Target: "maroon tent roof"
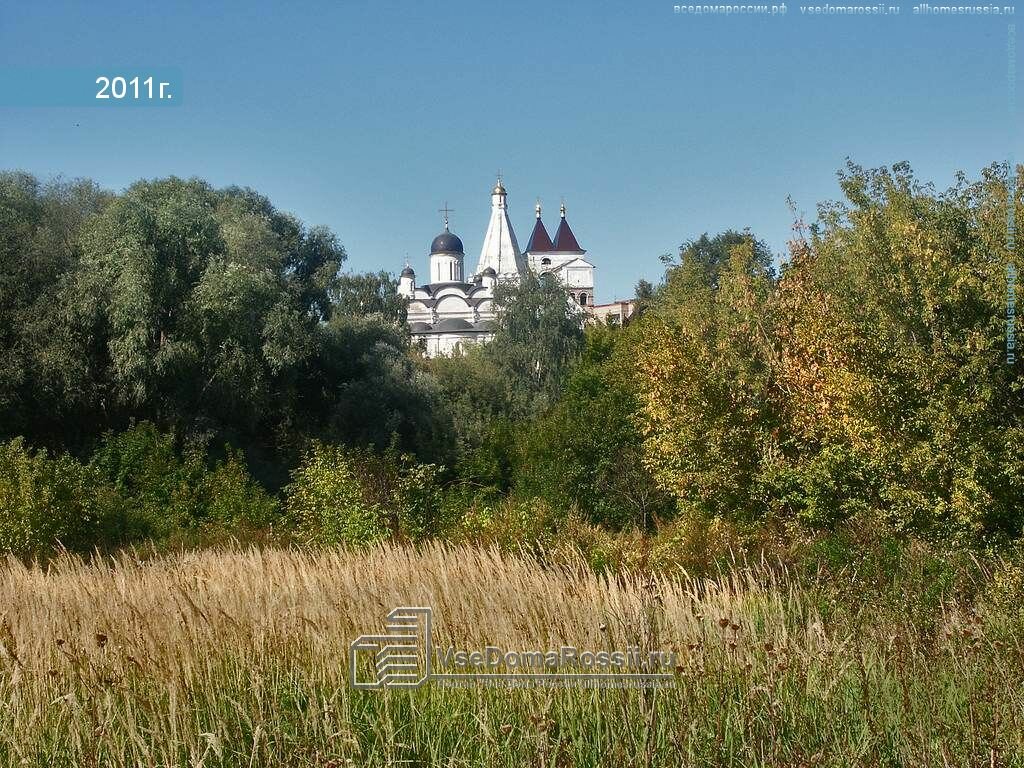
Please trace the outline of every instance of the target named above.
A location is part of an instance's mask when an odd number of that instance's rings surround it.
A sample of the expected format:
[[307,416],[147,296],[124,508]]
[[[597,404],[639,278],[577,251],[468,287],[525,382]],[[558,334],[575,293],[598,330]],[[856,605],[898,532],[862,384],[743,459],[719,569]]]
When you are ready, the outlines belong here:
[[553,246],[554,251],[561,252],[573,252],[584,253],[570,227],[563,213],[554,241]]
[[525,251],[526,253],[549,252],[555,248],[541,219],[538,216]]

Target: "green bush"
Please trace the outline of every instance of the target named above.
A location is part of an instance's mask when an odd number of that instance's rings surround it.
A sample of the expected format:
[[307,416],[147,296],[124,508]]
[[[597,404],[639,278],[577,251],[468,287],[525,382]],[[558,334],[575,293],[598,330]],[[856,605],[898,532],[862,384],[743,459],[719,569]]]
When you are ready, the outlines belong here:
[[358,468],[343,448],[316,444],[293,475],[293,481],[286,489],[288,514],[303,536],[311,543],[364,545],[385,537],[387,533],[383,510],[375,501],[369,498],[358,477]]
[[143,422],[119,433],[107,433],[91,458],[90,465],[114,490],[123,501],[119,523],[126,541],[165,537],[180,528],[188,526],[195,513],[192,490],[201,480],[203,469],[200,462],[179,457],[173,435],[161,433],[152,423]]
[[513,497],[490,504],[472,505],[466,509],[457,528],[453,533],[453,538],[484,544],[495,544],[504,548],[539,545],[545,547],[556,543],[563,533],[569,515],[540,497],[520,498]]
[[21,437],[0,445],[0,551],[7,551],[23,557],[44,556],[59,547],[81,551],[105,544],[118,536],[116,523],[119,501],[93,468],[83,465],[68,455],[50,457],[45,450],[33,451],[25,446]]
[[584,520],[616,530],[628,530],[638,526],[652,532],[657,521],[671,518],[676,510],[673,497],[658,488],[642,460],[642,436],[635,416],[638,406],[633,385],[635,377],[635,355],[629,330],[596,325],[587,329],[583,352],[567,379],[560,399],[550,410],[515,431],[517,450],[513,481],[515,495],[526,497],[541,497],[562,510],[578,509]]
[[122,502],[120,518],[122,540],[161,539],[187,531],[214,526],[221,529],[246,528],[271,525],[277,518],[277,503],[249,474],[241,454],[227,447],[226,458],[211,468],[207,455],[196,449],[178,450],[174,435],[160,432],[152,423],[142,422],[125,431],[106,435],[89,464],[113,489]]
[[204,474],[198,492],[203,511],[203,520],[227,528],[257,528],[274,526],[280,519],[279,505],[276,499],[270,495],[250,475],[240,452],[228,448],[226,458],[212,469]]
[[1019,542],[997,557],[992,568],[991,577],[985,585],[984,605],[992,608],[994,613],[1007,617],[1018,633],[1024,625],[1024,613],[1019,609],[1024,602],[1024,545]]
[[777,514],[784,511],[792,513],[799,522],[813,530],[832,530],[848,519],[865,514],[871,509],[871,502],[877,495],[869,461],[847,448],[835,445],[824,444],[814,452],[809,452],[798,461],[770,463],[757,479],[757,487],[771,500],[769,507]]
[[320,544],[345,544],[359,546],[393,535],[415,540],[438,533],[442,495],[436,479],[440,469],[436,465],[415,463],[410,457],[389,451],[380,456],[364,449],[350,449],[316,442],[294,474],[292,482],[286,489],[286,504],[289,516],[306,540]]

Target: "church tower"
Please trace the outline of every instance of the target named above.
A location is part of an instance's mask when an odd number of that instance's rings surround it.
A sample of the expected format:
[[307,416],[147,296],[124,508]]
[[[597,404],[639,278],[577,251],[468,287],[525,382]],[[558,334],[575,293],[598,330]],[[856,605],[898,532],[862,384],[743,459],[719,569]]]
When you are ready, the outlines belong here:
[[518,280],[520,275],[525,274],[527,267],[526,262],[519,248],[514,231],[508,216],[507,201],[507,194],[500,177],[492,191],[492,210],[475,275],[481,275],[488,268],[493,269],[499,280]]
[[464,278],[464,248],[461,239],[449,231],[448,211],[446,203],[444,222],[444,231],[432,240],[430,258],[430,283],[457,282],[462,282]]
[[430,242],[429,279],[421,284],[408,261],[400,274],[396,293],[406,301],[406,318],[411,340],[429,357],[459,355],[472,345],[489,342],[495,336],[500,309],[496,304],[499,281],[517,283],[529,269],[557,280],[580,309],[575,314],[582,324],[592,315],[594,266],[584,258],[586,252],[580,245],[567,221],[563,203],[559,225],[552,240],[542,220],[540,203],[535,207],[536,219],[525,254],[521,252],[508,214],[507,195],[500,176],[491,193],[491,214],[476,270],[471,276],[465,274],[463,241],[449,229],[447,202],[441,211],[444,215],[444,230]]
[[547,241],[551,246],[530,256],[531,267],[540,274],[548,273],[556,276],[572,298],[581,306],[586,307],[594,304],[594,265],[585,259],[586,250],[581,247],[566,218],[566,209],[564,201],[560,208],[560,221],[553,242]]
[[542,210],[539,198],[535,207],[536,218],[534,227],[527,245],[525,253],[530,268],[537,274],[542,274],[548,271],[552,263],[548,255],[554,248],[552,241],[541,218]]

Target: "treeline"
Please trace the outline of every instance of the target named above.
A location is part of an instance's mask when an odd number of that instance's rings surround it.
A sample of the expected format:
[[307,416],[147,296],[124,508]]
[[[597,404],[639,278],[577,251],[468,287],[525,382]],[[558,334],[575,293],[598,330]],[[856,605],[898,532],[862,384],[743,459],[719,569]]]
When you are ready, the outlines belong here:
[[[38,553],[56,541],[109,546],[188,531],[263,531],[314,542],[362,542],[389,535],[551,540],[568,535],[606,553],[625,537],[658,532],[657,543],[712,548],[865,522],[959,546],[995,544],[1019,537],[1024,520],[1024,396],[1019,366],[1006,360],[1007,264],[1021,262],[1021,250],[1007,252],[1007,170],[996,165],[940,194],[916,181],[906,165],[869,171],[851,164],[839,175],[845,201],[822,205],[813,224],[798,223],[786,258],[778,259],[750,232],[727,232],[686,242],[667,263],[663,282],[637,286],[638,317],[625,328],[580,328],[558,285],[532,279],[505,288],[497,339],[459,359],[425,360],[409,342],[390,275],[347,275],[344,250],[330,231],[306,227],[253,191],[172,179],[138,183],[116,196],[83,181],[42,183],[27,174],[0,174],[0,356],[0,427],[7,442],[0,468],[0,547]],[[89,533],[58,533],[24,521],[59,518],[77,492],[61,490],[59,475],[102,492],[95,511],[77,510],[63,517],[98,520]],[[1024,214],[1017,168],[1015,216]]]
[[309,438],[350,443],[400,444],[425,455],[438,450],[439,426],[431,422],[430,391],[419,384],[399,323],[402,308],[386,275],[345,276],[339,272],[347,256],[334,234],[321,227],[307,228],[254,191],[235,188],[215,190],[201,181],[173,179],[136,183],[119,196],[103,192],[89,181],[41,183],[27,174],[0,175],[0,261],[3,273],[0,338],[5,364],[0,382],[3,432],[52,449],[89,452],[104,432],[123,430],[135,421],[149,420],[191,445],[219,445],[226,441],[244,450],[266,481],[275,484]]
[[[662,305],[644,328],[638,351],[647,463],[663,488],[670,489],[683,505],[711,515],[772,516],[827,528],[856,515],[876,516],[892,527],[964,544],[1019,536],[1024,518],[1024,397],[1020,365],[1007,362],[1007,268],[1021,263],[1021,244],[1009,253],[1006,169],[991,166],[976,183],[963,179],[942,195],[916,181],[905,164],[870,172],[851,164],[839,177],[847,201],[821,206],[817,221],[805,231],[799,228],[781,272],[775,276],[763,251],[749,243],[722,252],[697,246],[687,249],[662,290]],[[1016,168],[1014,214],[1021,216],[1021,174]]]

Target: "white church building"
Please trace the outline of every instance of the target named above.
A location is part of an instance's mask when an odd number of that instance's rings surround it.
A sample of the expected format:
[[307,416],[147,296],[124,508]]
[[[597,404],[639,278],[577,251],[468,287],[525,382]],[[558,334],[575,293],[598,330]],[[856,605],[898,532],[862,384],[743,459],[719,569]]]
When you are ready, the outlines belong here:
[[493,338],[495,327],[494,287],[498,281],[516,281],[529,270],[539,275],[552,275],[563,285],[571,299],[586,312],[594,303],[594,265],[583,257],[586,252],[579,244],[567,221],[565,205],[561,206],[559,226],[552,241],[543,223],[539,201],[535,208],[536,219],[525,251],[521,251],[509,217],[506,191],[500,178],[491,193],[491,214],[475,271],[469,275],[465,273],[463,241],[449,230],[446,210],[443,231],[432,241],[429,260],[429,283],[417,285],[415,271],[407,265],[400,275],[398,292],[408,299],[407,319],[414,344],[421,344],[429,357],[458,354],[466,345],[485,342]]

